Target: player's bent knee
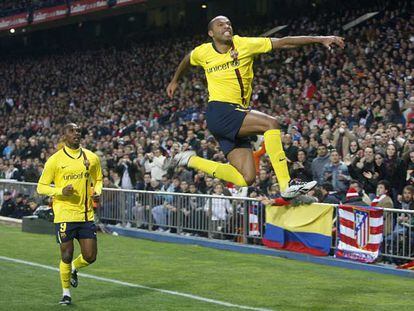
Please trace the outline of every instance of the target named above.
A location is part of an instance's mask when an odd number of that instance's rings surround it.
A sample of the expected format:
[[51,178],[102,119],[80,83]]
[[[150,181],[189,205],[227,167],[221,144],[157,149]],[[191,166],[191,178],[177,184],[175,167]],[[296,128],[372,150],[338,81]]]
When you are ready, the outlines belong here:
[[69,264],[71,263],[73,258],[72,254],[67,254],[63,253],[62,256],[62,258],[61,258],[64,263]]
[[256,176],[254,175],[250,175],[251,174],[247,175],[244,175],[244,178],[246,182],[247,186],[251,186],[256,180]]
[[268,129],[280,129],[280,125],[277,119],[273,117],[269,117],[267,120],[267,123]]
[[83,255],[84,260],[86,261],[90,264],[91,264],[96,261],[96,255],[92,254],[87,254],[89,255],[84,256],[86,255]]

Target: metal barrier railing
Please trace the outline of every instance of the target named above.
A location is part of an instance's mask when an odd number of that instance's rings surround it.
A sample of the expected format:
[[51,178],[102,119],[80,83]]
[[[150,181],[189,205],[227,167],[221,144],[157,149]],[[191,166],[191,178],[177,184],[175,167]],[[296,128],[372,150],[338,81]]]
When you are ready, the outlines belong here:
[[[105,188],[102,195],[101,206],[98,212],[102,222],[116,225],[168,232],[185,235],[193,235],[217,239],[228,239],[236,242],[260,244],[265,228],[265,208],[257,199],[232,196],[231,197],[196,194],[164,192],[152,192],[146,191]],[[381,255],[386,260],[398,261],[400,259],[414,259],[414,231],[411,225],[414,215],[414,211],[409,211],[397,209],[384,209],[384,235]],[[7,180],[0,180],[0,204],[3,200],[2,194],[6,189],[15,193],[23,193],[38,204],[47,204],[47,199],[36,194],[36,183],[26,183]],[[337,244],[335,235],[332,242],[333,250]]]
[[263,209],[260,202],[252,198],[203,195],[197,194],[193,195],[184,193],[133,191],[126,191],[119,189],[106,189],[103,193],[100,215],[100,219],[107,222],[118,223],[124,226],[131,226],[153,230],[173,232],[179,234],[198,235],[211,238],[232,239],[239,242],[249,243],[249,239],[260,238],[264,224]]
[[388,209],[384,209],[384,218],[383,245],[382,254],[384,258],[405,259],[414,259],[414,210]]

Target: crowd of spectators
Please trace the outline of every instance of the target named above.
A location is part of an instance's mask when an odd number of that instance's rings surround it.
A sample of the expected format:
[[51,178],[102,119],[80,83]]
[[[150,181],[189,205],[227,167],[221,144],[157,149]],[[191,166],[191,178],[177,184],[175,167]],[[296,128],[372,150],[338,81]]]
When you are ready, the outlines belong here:
[[31,215],[35,212],[39,205],[32,197],[31,199],[29,194],[17,193],[13,194],[13,192],[9,191],[4,191],[3,194],[3,198],[1,207],[0,212],[0,216],[4,216],[9,217],[21,219],[22,217]]
[[[210,194],[219,192],[230,195],[236,192],[231,185],[215,188],[221,182],[200,172],[184,168],[167,169],[167,164],[177,152],[190,149],[195,150],[199,156],[216,161],[226,161],[214,137],[208,132],[203,113],[208,99],[203,74],[200,70],[194,70],[183,80],[174,101],[167,98],[165,89],[180,59],[196,45],[206,40],[203,35],[190,38],[178,38],[132,44],[126,49],[107,48],[99,50],[55,53],[50,55],[7,58],[0,60],[0,70],[6,79],[0,79],[0,155],[0,178],[37,182],[46,160],[54,152],[61,137],[61,126],[70,120],[83,128],[82,146],[95,151],[101,159],[105,187]],[[404,187],[414,184],[414,70],[413,66],[414,18],[404,7],[396,11],[382,11],[378,16],[346,31],[339,29],[342,25],[365,12],[359,11],[337,14],[324,14],[315,19],[298,18],[289,22],[289,34],[337,34],[346,37],[346,48],[331,53],[321,46],[309,46],[299,49],[273,52],[256,59],[255,78],[251,104],[253,108],[278,117],[282,125],[284,145],[292,177],[304,180],[317,180],[319,185],[313,195],[323,202],[355,200],[355,192],[367,204],[381,204],[386,201],[388,207],[412,207],[412,201],[407,205],[402,195]],[[274,197],[278,195],[277,179],[266,156],[261,158],[256,183],[247,190],[249,195],[261,194]],[[256,35],[259,30],[255,30],[241,32],[246,35]],[[162,223],[164,214],[154,214]]]

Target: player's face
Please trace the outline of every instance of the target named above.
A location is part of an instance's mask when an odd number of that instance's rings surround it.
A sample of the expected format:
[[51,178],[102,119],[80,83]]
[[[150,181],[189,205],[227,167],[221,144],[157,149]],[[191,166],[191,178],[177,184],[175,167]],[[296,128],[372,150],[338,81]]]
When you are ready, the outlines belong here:
[[69,146],[79,146],[81,137],[81,131],[79,127],[77,125],[73,124],[70,128],[67,129],[65,134],[66,138],[66,141]]
[[214,20],[211,30],[207,33],[214,39],[223,42],[230,42],[232,41],[233,31],[231,23],[229,19],[225,17],[221,17]]

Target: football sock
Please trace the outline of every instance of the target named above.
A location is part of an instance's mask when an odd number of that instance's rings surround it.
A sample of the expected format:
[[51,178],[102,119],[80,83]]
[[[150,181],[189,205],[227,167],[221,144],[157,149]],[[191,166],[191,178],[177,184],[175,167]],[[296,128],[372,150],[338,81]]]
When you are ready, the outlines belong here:
[[200,170],[216,178],[229,182],[233,183],[235,185],[243,187],[248,186],[243,176],[235,167],[230,164],[226,164],[213,161],[205,159],[201,157],[196,156],[192,156],[189,161],[188,166],[195,169]]
[[82,255],[81,253],[74,261],[73,259],[72,265],[72,269],[74,269],[79,270],[79,269],[89,265],[90,263],[85,260]]
[[71,264],[64,263],[61,259],[59,266],[59,268],[61,283],[63,289],[69,289],[70,287],[70,282],[71,268]]
[[290,176],[289,172],[285,153],[283,149],[281,138],[281,134],[279,129],[274,129],[264,132],[264,139],[266,147],[266,151],[269,156],[272,165],[279,183],[279,187],[282,192],[285,191],[288,186],[290,180]]

